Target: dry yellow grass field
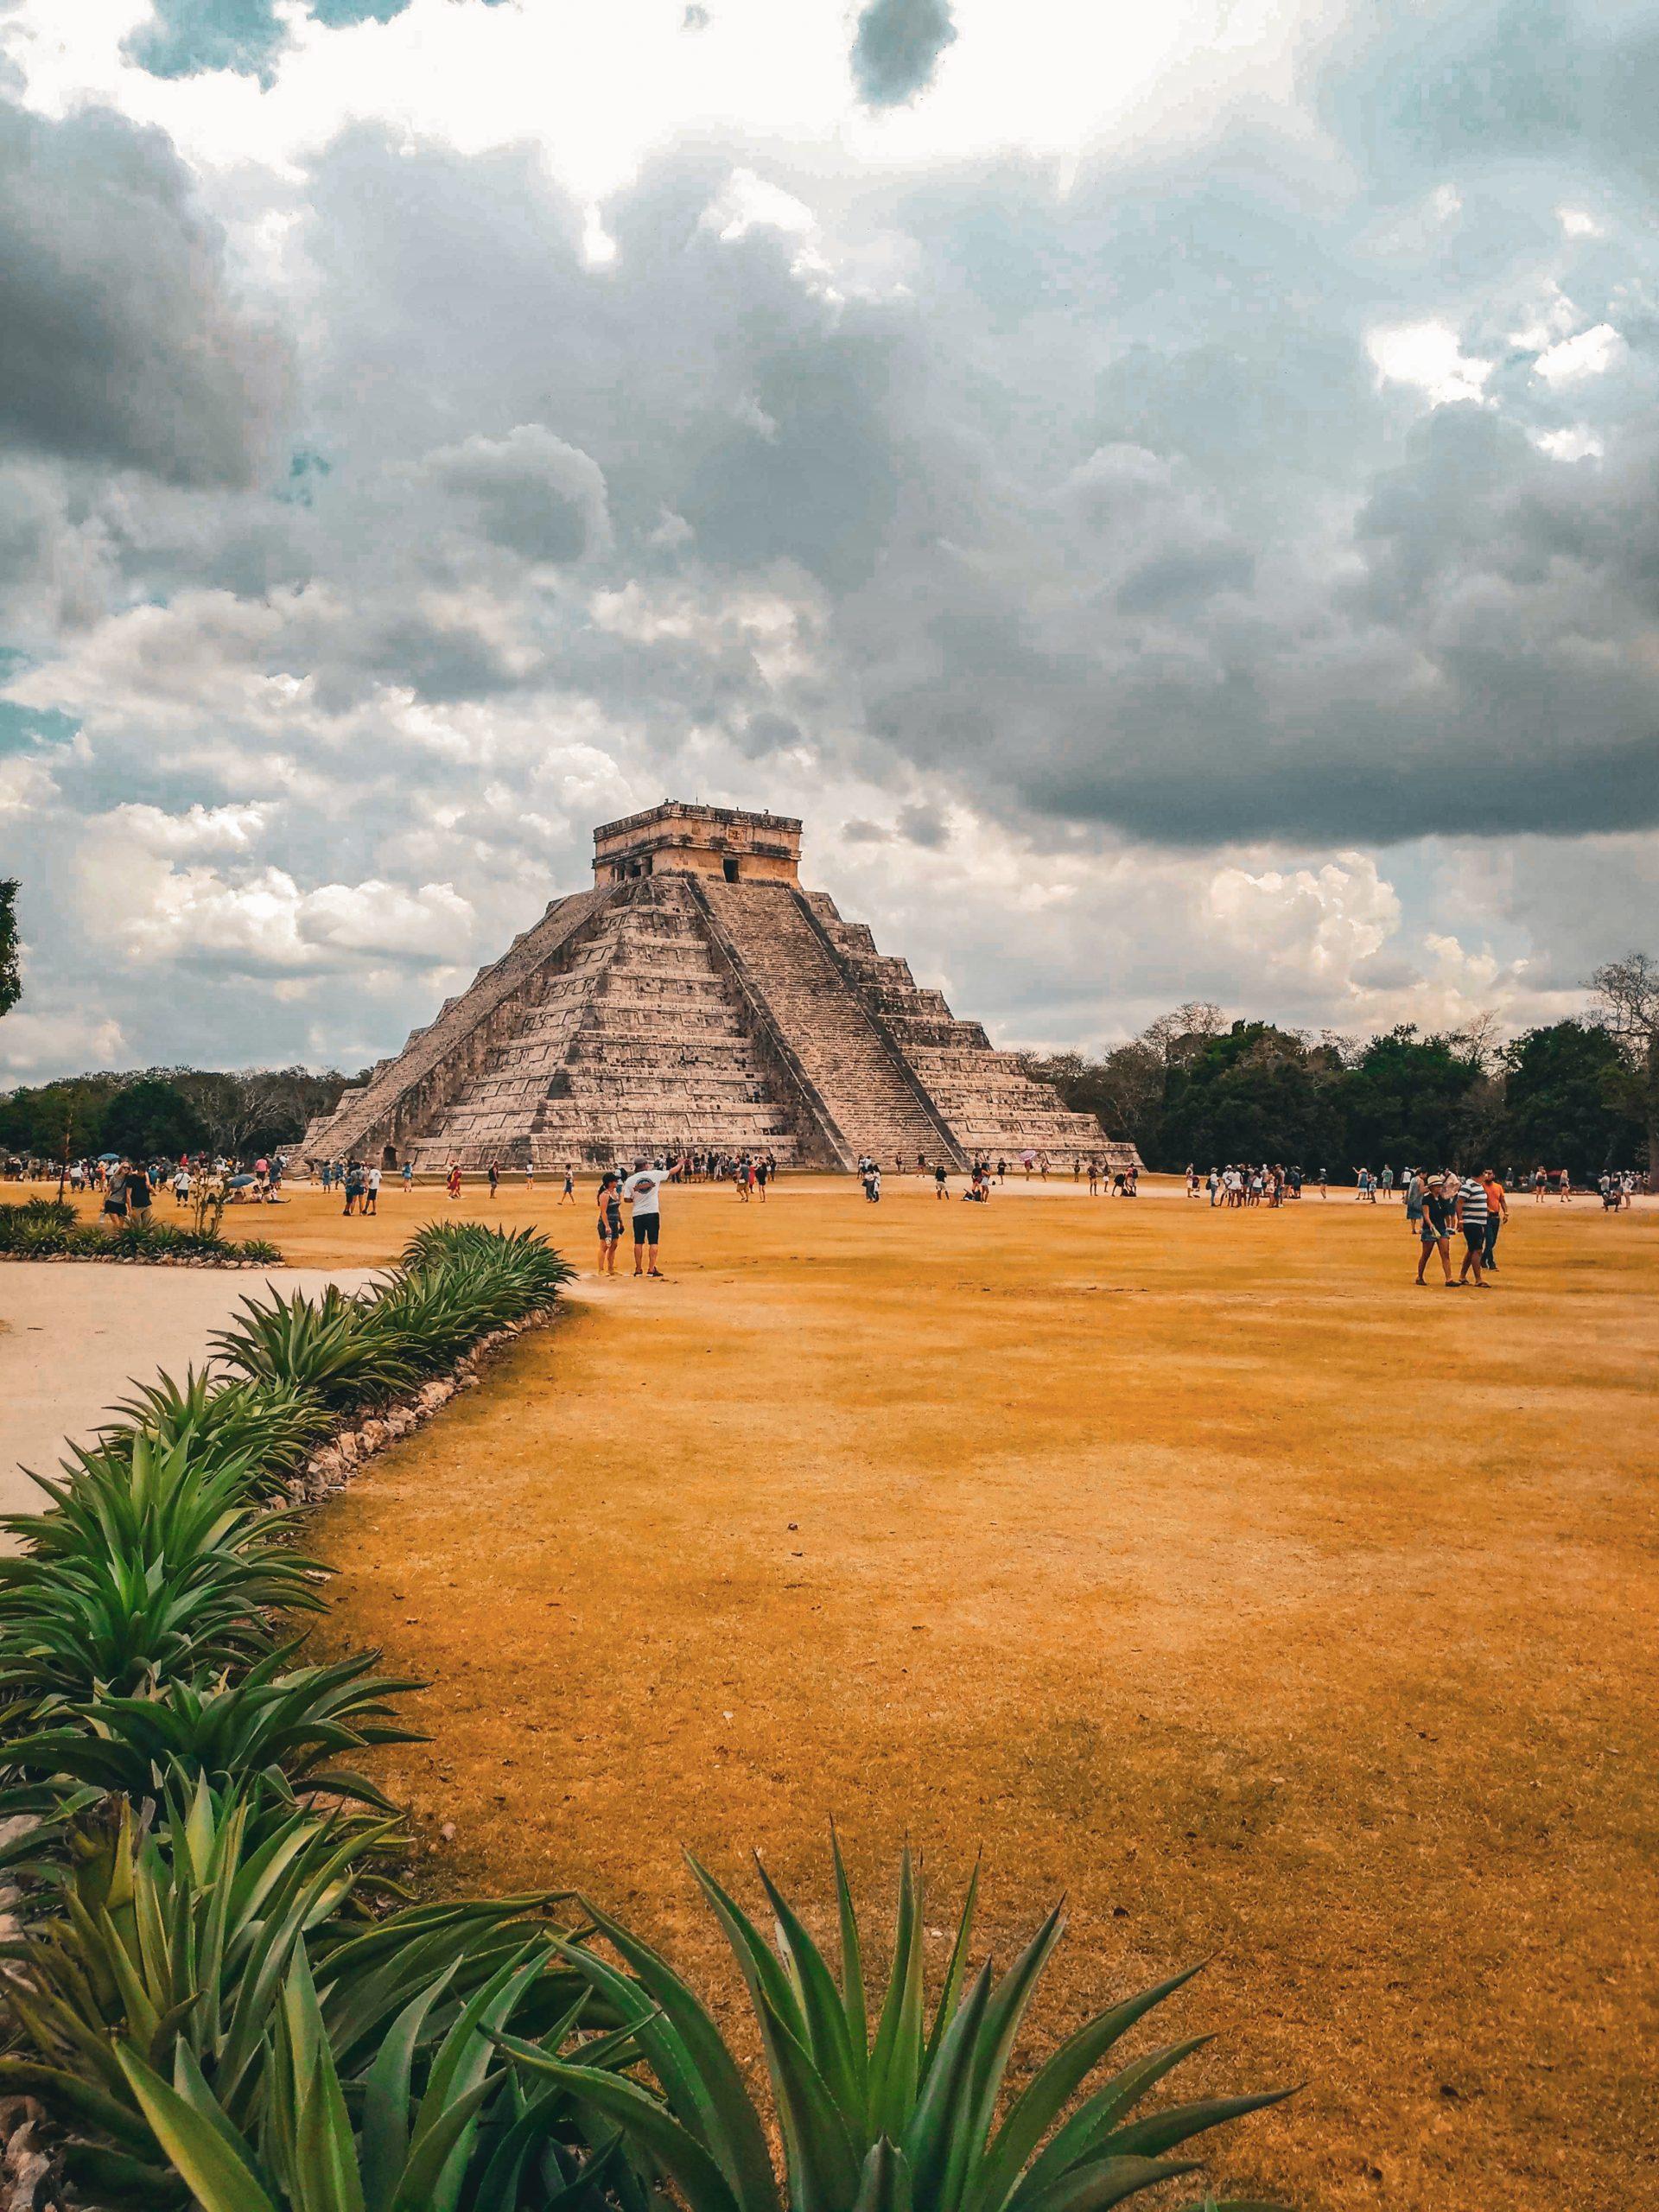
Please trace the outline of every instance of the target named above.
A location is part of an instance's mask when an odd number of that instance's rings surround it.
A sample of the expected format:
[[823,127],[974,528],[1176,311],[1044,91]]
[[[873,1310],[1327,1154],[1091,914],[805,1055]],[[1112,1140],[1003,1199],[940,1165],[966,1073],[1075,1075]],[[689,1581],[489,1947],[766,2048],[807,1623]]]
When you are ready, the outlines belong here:
[[[414,1805],[443,1886],[569,1885],[627,1916],[731,2005],[734,1980],[680,1860],[687,1847],[740,1881],[750,1847],[822,1916],[832,1815],[865,1894],[885,1904],[902,1840],[926,1853],[935,1927],[982,1851],[988,1936],[1003,1953],[1063,1891],[1071,1916],[1039,2023],[1056,2031],[1111,1994],[1211,1954],[1179,2023],[1223,2030],[1206,2077],[1234,2087],[1306,2082],[1292,2104],[1217,2141],[1216,2184],[1311,2207],[1565,2212],[1659,2202],[1656,2009],[1654,1322],[1659,1212],[1516,1205],[1494,1293],[1418,1291],[1400,1212],[1332,1199],[1230,1216],[1173,1196],[1093,1204],[1066,1184],[969,1207],[894,1179],[877,1210],[850,1183],[799,1179],[761,1208],[709,1190],[669,1194],[664,1284],[617,1283],[512,1349],[478,1390],[321,1513],[313,1541],[340,1570],[329,1643],[372,1644],[431,1685],[415,1708],[432,1742],[385,1761],[388,1785]],[[419,1217],[493,1211],[474,1192],[387,1193],[378,1223],[342,1222],[335,1202],[301,1194],[276,1232],[295,1260],[385,1256]],[[587,1189],[576,1211],[515,1190],[493,1211],[547,1225],[588,1267]]]

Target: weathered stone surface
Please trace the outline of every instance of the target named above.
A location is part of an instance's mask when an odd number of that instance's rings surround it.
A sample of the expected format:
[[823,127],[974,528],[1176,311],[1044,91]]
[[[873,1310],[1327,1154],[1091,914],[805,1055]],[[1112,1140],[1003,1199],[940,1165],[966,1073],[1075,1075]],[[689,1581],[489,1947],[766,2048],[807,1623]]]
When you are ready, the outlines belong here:
[[976,1154],[1095,1155],[1120,1168],[1135,1156],[1031,1077],[1019,1056],[994,1050],[979,1024],[957,1020],[940,993],[918,987],[905,961],[880,954],[867,927],[843,922],[831,900],[798,884],[798,821],[673,804],[595,831],[595,888],[560,901],[424,1030],[307,1133],[303,1150],[313,1160],[354,1154],[424,1170],[593,1164],[696,1150],[774,1154],[781,1163],[852,1167],[859,1155],[963,1166]]

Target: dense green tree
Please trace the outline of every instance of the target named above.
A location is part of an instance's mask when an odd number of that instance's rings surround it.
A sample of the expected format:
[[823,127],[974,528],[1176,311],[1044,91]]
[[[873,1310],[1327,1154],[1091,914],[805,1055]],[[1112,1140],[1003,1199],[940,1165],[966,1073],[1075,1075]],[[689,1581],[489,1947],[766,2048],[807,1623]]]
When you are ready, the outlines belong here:
[[205,1124],[177,1086],[161,1077],[147,1076],[124,1085],[110,1102],[104,1115],[103,1134],[105,1147],[138,1159],[170,1158],[198,1150],[206,1141]]
[[333,1109],[346,1083],[344,1075],[291,1069],[221,1072],[175,1069],[82,1075],[0,1095],[0,1150],[57,1160],[63,1155],[66,1136],[73,1158],[118,1149],[157,1157],[206,1148],[246,1159],[280,1149],[296,1141],[310,1117]]
[[1420,1037],[1414,1025],[1406,1025],[1370,1040],[1338,1084],[1336,1103],[1346,1157],[1341,1167],[1482,1166],[1467,1155],[1491,1138],[1481,1059],[1465,1040],[1442,1036]]
[[1505,1150],[1512,1166],[1522,1171],[1540,1163],[1552,1168],[1566,1166],[1577,1180],[1588,1179],[1607,1166],[1629,1166],[1641,1157],[1643,1133],[1623,1096],[1626,1063],[1618,1039],[1601,1026],[1571,1020],[1528,1032],[1506,1049]]
[[67,1141],[72,1156],[93,1154],[105,1148],[104,1120],[109,1105],[125,1079],[113,1075],[85,1075],[15,1090],[0,1099],[0,1147],[9,1153],[28,1154],[54,1160],[62,1158]]
[[1316,1169],[1339,1158],[1340,1129],[1332,1100],[1343,1065],[1334,1050],[1268,1024],[1238,1022],[1226,1034],[1206,1039],[1187,1064],[1172,1071],[1161,1130],[1160,1165],[1176,1169],[1191,1161],[1203,1167],[1241,1161],[1275,1161]]

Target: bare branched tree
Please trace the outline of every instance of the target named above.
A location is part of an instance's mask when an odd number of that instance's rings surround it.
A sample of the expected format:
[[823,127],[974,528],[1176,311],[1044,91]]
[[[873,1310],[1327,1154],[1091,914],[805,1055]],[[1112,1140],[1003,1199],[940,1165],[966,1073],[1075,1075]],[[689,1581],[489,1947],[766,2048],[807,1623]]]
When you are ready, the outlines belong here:
[[1632,950],[1621,959],[1598,968],[1591,980],[1597,1020],[1618,1040],[1630,1075],[1630,1103],[1646,1128],[1648,1149],[1648,1188],[1659,1193],[1659,962],[1644,952]]

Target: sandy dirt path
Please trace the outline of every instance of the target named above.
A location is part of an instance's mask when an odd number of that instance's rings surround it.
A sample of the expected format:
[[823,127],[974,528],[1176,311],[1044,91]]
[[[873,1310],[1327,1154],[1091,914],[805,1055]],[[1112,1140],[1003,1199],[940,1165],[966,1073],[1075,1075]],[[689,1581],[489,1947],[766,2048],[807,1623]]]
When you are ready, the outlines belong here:
[[[181,1378],[189,1363],[203,1362],[213,1333],[223,1325],[245,1295],[263,1290],[268,1278],[253,1271],[19,1262],[0,1266],[0,1511],[30,1510],[39,1497],[22,1469],[54,1472],[65,1437],[85,1440],[133,1380],[147,1383],[162,1369]],[[365,1270],[276,1269],[269,1278],[284,1290],[315,1290],[332,1279],[352,1289],[367,1279]]]

